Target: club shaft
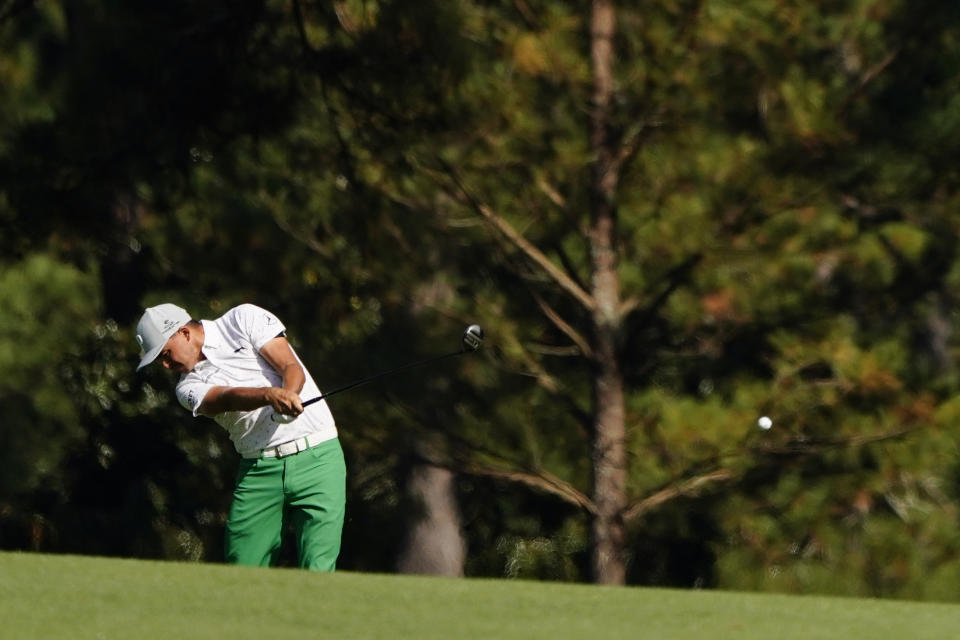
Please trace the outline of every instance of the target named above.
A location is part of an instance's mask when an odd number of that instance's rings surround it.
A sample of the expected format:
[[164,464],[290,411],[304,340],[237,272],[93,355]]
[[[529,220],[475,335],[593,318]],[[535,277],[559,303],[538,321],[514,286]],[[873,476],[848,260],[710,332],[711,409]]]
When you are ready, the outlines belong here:
[[428,358],[407,364],[355,381],[322,394],[309,400],[305,401],[301,404],[305,407],[338,393],[392,374],[426,364],[448,358],[460,355],[468,352],[463,350],[459,350],[454,352]]

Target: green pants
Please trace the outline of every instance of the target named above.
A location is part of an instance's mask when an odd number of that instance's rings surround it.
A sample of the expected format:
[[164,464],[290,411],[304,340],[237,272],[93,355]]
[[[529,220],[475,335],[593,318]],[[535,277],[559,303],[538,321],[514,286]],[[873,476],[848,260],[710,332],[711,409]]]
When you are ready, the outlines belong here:
[[296,536],[299,564],[302,568],[323,571],[333,571],[339,554],[345,509],[345,463],[339,440],[335,438],[296,454],[280,458],[243,459],[241,463],[226,529],[225,553],[227,562],[241,565],[268,566],[275,562],[280,551],[283,533],[289,518]]

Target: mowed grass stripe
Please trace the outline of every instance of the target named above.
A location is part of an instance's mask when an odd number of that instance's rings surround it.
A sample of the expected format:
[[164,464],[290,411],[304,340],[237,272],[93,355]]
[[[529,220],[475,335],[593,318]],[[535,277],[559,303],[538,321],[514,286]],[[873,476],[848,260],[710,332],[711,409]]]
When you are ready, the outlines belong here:
[[736,639],[944,639],[960,633],[960,605],[763,594],[608,587],[501,580],[450,579],[338,572],[329,576],[288,569],[257,569],[212,565],[0,552],[0,637],[13,639],[52,638],[87,639],[228,638],[232,640],[295,637],[414,639],[482,638],[486,639],[653,638],[661,640]]

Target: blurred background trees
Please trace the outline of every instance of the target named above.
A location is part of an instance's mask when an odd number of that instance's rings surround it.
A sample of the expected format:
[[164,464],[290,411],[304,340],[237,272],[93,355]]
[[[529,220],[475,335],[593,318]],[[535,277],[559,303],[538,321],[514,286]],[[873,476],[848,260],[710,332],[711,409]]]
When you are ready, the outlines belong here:
[[[481,353],[360,388],[330,400],[349,460],[350,492],[341,568],[384,571],[416,567],[415,556],[465,548],[443,571],[476,575],[942,599],[959,598],[956,344],[958,145],[957,63],[960,10],[944,3],[666,1],[652,7],[612,6],[611,75],[606,96],[592,49],[602,34],[583,2],[395,2],[391,1],[191,3],[0,2],[0,453],[0,548],[217,561],[235,461],[228,440],[211,421],[195,420],[176,406],[164,371],[137,373],[132,329],[144,306],[170,300],[207,319],[247,300],[275,310],[322,389],[452,347],[468,322],[481,322],[489,338]],[[608,230],[618,295],[597,315],[599,228]],[[621,493],[612,497],[596,475],[608,446],[623,446]],[[597,557],[598,521],[612,525],[623,575],[604,573]],[[620,401],[624,434],[597,439]],[[432,516],[446,523],[442,539],[417,537]],[[605,398],[603,379],[613,370],[623,390]],[[774,418],[771,432],[755,429],[760,415]]]

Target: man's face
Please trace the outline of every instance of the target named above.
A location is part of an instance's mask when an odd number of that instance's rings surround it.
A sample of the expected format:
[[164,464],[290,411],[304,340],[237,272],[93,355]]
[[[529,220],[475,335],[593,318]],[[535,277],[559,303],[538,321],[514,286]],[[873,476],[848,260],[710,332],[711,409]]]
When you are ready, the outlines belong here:
[[164,367],[181,374],[186,373],[193,370],[199,360],[200,351],[197,346],[195,336],[188,326],[183,326],[169,338],[161,352],[158,356]]

